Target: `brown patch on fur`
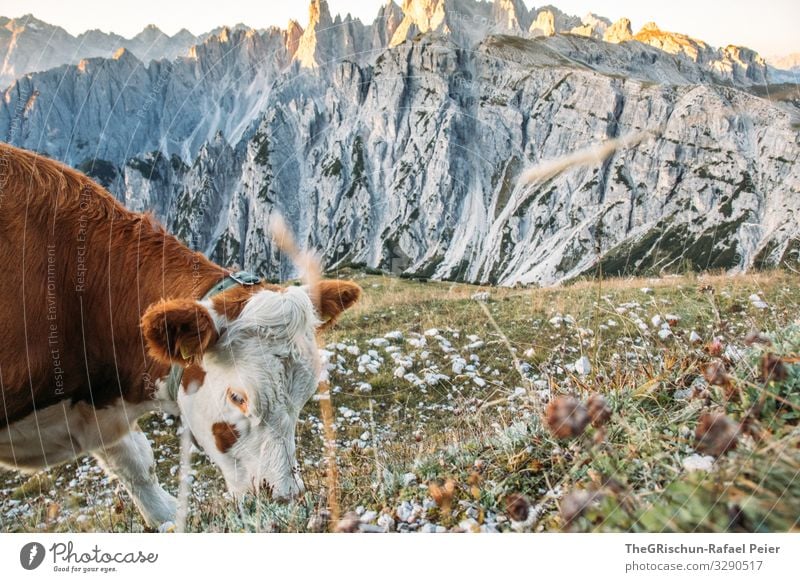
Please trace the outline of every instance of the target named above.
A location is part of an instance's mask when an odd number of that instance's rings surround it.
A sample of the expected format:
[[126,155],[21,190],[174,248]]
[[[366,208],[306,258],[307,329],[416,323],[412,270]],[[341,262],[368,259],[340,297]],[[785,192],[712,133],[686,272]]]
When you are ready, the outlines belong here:
[[217,341],[218,335],[211,316],[203,306],[191,299],[161,300],[147,309],[142,319],[142,327],[150,355],[163,363],[170,364],[175,362],[186,367],[194,357],[200,356]]
[[[37,154],[0,143],[0,205],[0,263],[9,267],[0,279],[0,296],[6,300],[0,315],[3,344],[0,353],[0,372],[6,406],[0,406],[0,427],[60,401],[85,402],[101,408],[121,399],[132,404],[151,399],[157,388],[155,380],[169,373],[169,365],[148,355],[142,348],[144,341],[140,320],[146,308],[164,298],[198,299],[229,272],[188,248],[170,234],[151,215],[132,212],[122,206],[109,192],[80,172]],[[58,350],[58,376],[54,374],[53,350]],[[25,269],[11,267],[25,264]]]
[[361,287],[351,281],[337,280],[323,280],[319,282],[319,303],[318,310],[323,323],[319,328],[320,331],[326,329],[334,324],[342,312],[351,307],[360,299],[362,292]]
[[194,363],[186,367],[182,376],[181,383],[185,392],[189,394],[190,386],[194,383],[198,384],[196,390],[203,384],[206,374],[205,370],[199,365]]
[[249,299],[255,294],[264,290],[269,290],[280,292],[286,290],[282,287],[262,282],[254,285],[238,285],[216,295],[212,299],[212,306],[216,313],[223,315],[230,321],[235,319],[240,315]]
[[214,436],[217,449],[222,453],[226,453],[237,441],[240,436],[235,426],[229,423],[218,422],[212,425],[212,432]]

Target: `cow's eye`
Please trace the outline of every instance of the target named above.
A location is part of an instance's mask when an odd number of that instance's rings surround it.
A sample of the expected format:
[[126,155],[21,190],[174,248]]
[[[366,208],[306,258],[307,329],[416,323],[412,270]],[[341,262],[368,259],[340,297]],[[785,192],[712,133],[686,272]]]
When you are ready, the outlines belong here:
[[246,395],[238,391],[228,387],[227,396],[231,403],[241,410],[244,414],[248,414],[248,400]]

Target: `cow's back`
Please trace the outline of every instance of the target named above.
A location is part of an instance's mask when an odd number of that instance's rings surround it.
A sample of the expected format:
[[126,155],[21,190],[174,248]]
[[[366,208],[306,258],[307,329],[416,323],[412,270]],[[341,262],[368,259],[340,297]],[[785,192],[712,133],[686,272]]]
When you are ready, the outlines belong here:
[[[141,221],[143,216],[128,212],[104,190],[84,175],[51,160],[0,143],[0,263],[4,266],[0,281],[0,296],[5,303],[0,312],[0,375],[3,397],[0,410],[0,427],[62,400],[85,401],[101,406],[121,396],[130,386],[130,361],[121,367],[115,359],[117,350],[126,358],[139,336],[113,338],[114,330],[137,330],[139,310],[135,301],[136,287],[114,275],[129,265],[119,259],[119,235]],[[143,355],[137,365],[145,366]]]

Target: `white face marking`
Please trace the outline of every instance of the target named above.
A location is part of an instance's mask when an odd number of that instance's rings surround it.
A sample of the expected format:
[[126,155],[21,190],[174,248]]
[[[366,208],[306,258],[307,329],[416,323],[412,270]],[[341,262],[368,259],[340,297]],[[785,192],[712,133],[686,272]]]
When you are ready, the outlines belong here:
[[[240,315],[232,321],[226,321],[208,307],[220,330],[220,339],[204,356],[201,365],[206,374],[201,387],[179,391],[178,402],[182,415],[199,445],[220,468],[231,492],[237,494],[269,488],[274,498],[287,499],[297,496],[303,489],[295,458],[295,428],[301,408],[315,392],[318,376],[315,331],[319,322],[307,292],[300,287],[291,287],[282,292],[264,290],[252,296]],[[214,424],[226,428],[222,431],[223,443],[214,432]]]

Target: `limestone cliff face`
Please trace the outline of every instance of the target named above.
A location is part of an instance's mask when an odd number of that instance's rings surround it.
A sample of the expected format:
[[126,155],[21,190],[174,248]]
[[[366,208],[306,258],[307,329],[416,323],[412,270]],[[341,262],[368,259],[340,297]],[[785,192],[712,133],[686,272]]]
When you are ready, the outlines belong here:
[[[327,266],[358,264],[422,276],[480,282],[552,284],[601,266],[606,273],[658,272],[687,267],[741,269],[798,261],[800,196],[799,99],[790,91],[770,92],[771,100],[762,98],[762,82],[774,73],[755,52],[737,47],[716,49],[694,39],[648,26],[634,36],[626,19],[613,24],[597,17],[565,21],[550,35],[525,33],[549,18],[513,0],[482,3],[469,0],[406,0],[402,7],[388,2],[371,25],[331,15],[324,0],[314,0],[307,27],[291,24],[287,30],[221,29],[192,48],[187,56],[145,64],[127,49],[110,58],[94,58],[17,79],[5,92],[0,108],[0,133],[6,140],[63,159],[97,178],[133,210],[153,209],[177,235],[222,263],[239,265],[273,277],[290,277],[291,268],[271,245],[266,227],[270,214],[280,210],[305,244],[321,250]],[[569,170],[545,182],[517,190],[516,180],[524,168],[633,131],[653,130],[650,138],[597,164]],[[589,26],[588,35],[574,32],[575,26]]]

